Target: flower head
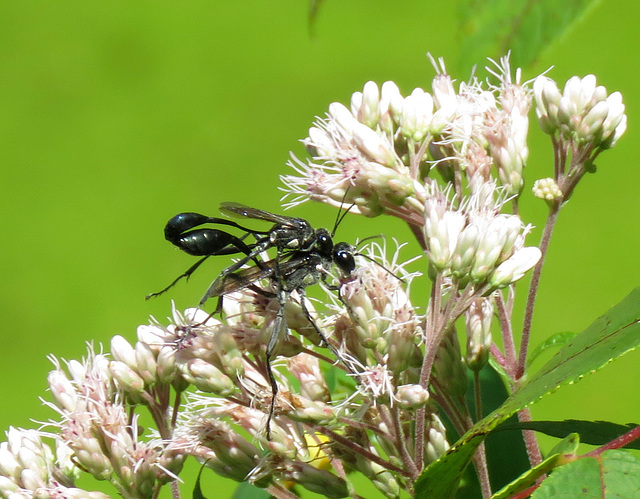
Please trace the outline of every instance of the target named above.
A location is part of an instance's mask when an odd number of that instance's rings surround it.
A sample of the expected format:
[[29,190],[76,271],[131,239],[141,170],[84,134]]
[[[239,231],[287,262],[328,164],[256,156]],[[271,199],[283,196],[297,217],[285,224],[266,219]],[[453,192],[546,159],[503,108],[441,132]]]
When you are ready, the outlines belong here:
[[[434,184],[430,189],[425,208],[427,215],[424,227],[427,252],[431,265],[436,271],[454,279],[461,288],[471,284],[479,288],[488,285],[492,288],[504,287],[521,278],[541,257],[538,248],[524,248],[524,237],[529,230],[522,222],[518,216],[499,213],[504,202],[500,200],[500,191],[495,184],[485,183],[481,189],[458,204],[449,195]],[[508,266],[512,272],[506,271]]]
[[579,144],[591,144],[594,148],[605,149],[613,146],[626,129],[627,119],[621,95],[618,91],[608,95],[605,87],[596,85],[596,76],[588,75],[582,78],[575,76],[569,79],[561,94],[555,82],[545,76],[540,76],[535,80],[533,89],[536,101],[536,112],[542,128],[545,132]]

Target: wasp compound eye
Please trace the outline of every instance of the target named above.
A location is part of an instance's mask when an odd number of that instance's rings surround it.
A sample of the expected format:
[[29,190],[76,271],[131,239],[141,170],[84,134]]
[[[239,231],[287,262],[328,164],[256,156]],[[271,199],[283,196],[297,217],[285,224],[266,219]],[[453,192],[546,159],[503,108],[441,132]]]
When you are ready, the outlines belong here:
[[332,252],[334,248],[332,237],[326,229],[318,229],[316,232],[317,239],[316,243],[319,253],[326,257],[331,258]]
[[356,265],[352,247],[346,243],[337,243],[334,249],[334,262],[345,274],[349,274],[355,270]]

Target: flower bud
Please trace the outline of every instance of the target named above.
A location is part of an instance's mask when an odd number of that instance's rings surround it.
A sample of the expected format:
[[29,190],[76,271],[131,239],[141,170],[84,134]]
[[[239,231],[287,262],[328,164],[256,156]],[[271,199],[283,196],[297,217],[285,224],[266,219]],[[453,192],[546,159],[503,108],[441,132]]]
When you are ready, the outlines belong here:
[[441,134],[446,127],[450,125],[458,109],[458,97],[452,83],[451,78],[448,74],[438,73],[432,83],[433,100],[435,105],[436,110],[433,116],[431,127],[432,132],[435,136]]
[[123,363],[135,370],[137,366],[135,351],[131,344],[123,337],[119,335],[115,335],[111,340],[111,352],[115,360]]
[[145,385],[144,381],[136,372],[123,362],[117,360],[109,362],[109,371],[118,385],[120,387],[125,391],[132,394],[143,393]]
[[541,257],[541,251],[536,247],[526,247],[520,249],[509,258],[498,266],[489,279],[489,284],[495,289],[503,288],[523,277],[525,273],[536,265]]
[[230,468],[232,467],[242,471],[246,475],[258,464],[259,451],[255,446],[236,433],[230,430],[227,436],[223,439],[217,439],[209,444],[220,461]]
[[559,90],[555,82],[549,78],[541,75],[536,78],[533,85],[534,96],[536,105],[536,112],[541,127],[544,132],[550,135],[555,134],[558,128],[558,119],[557,115],[561,97]]
[[332,158],[336,152],[335,146],[327,132],[327,131],[318,127],[311,127],[308,132],[308,137],[302,141],[308,153],[314,158],[325,159]]
[[201,359],[191,359],[183,369],[183,374],[186,379],[202,391],[214,393],[220,396],[228,396],[235,392],[235,387],[233,381],[214,366]]
[[48,378],[48,382],[51,393],[57,406],[61,409],[71,412],[75,411],[77,403],[77,393],[73,385],[64,372],[60,370],[54,370],[49,373]]
[[295,421],[325,425],[335,420],[336,414],[336,410],[334,407],[320,401],[313,401],[304,397],[292,396],[294,409],[287,412],[288,417]]
[[14,495],[13,493],[18,491],[19,486],[15,482],[9,478],[5,476],[0,476],[0,496],[5,497],[12,499],[16,498],[21,499],[25,496],[22,495]]
[[288,360],[289,371],[300,381],[300,392],[301,396],[313,401],[329,402],[330,398],[330,394],[319,365],[318,359],[307,354],[302,353]]
[[340,103],[335,102],[329,105],[329,115],[348,135],[352,135],[354,128],[362,125],[344,105]]
[[417,409],[425,405],[429,398],[429,392],[418,384],[409,384],[400,386],[396,389],[395,399],[400,407],[404,409],[413,410]]
[[149,345],[143,342],[138,341],[135,346],[136,371],[149,386],[157,381],[157,365],[155,355],[153,351]]
[[399,123],[402,134],[406,137],[418,142],[422,141],[430,131],[431,122],[433,117],[433,99],[430,94],[425,92],[420,88],[416,88],[404,101],[400,118]]
[[390,289],[385,290],[389,293],[390,310],[382,313],[391,319],[391,326],[387,328],[386,337],[387,341],[388,363],[389,368],[395,375],[399,375],[410,367],[416,367],[422,364],[422,354],[416,343],[417,339],[421,337],[422,331],[418,325],[418,319],[406,293],[398,286],[396,290]]
[[4,476],[11,477],[17,479],[22,468],[21,464],[17,461],[14,455],[9,451],[5,441],[0,446],[0,474]]
[[428,198],[426,204],[425,235],[427,242],[427,252],[431,264],[438,270],[443,270],[449,266],[452,255],[455,249],[460,235],[466,223],[466,218],[463,212],[446,209],[448,208],[440,201]]
[[157,374],[160,381],[164,383],[171,383],[176,375],[176,353],[174,347],[164,346],[159,351],[157,359]]
[[465,361],[468,367],[475,371],[480,371],[488,362],[492,340],[491,333],[491,324],[493,317],[493,298],[476,298],[465,312],[465,321],[467,337],[467,349],[465,357]]
[[352,128],[351,132],[356,143],[363,153],[371,160],[387,167],[392,167],[396,165],[397,159],[393,145],[389,143],[385,135],[376,132],[370,128],[356,121]]
[[620,92],[613,92],[606,100],[608,107],[608,114],[604,121],[602,126],[603,130],[601,147],[604,149],[613,147],[622,134],[626,131],[627,125],[627,117],[624,113],[625,107],[622,101],[622,96]]
[[363,92],[357,92],[353,94],[351,102],[351,110],[353,115],[362,123],[372,129],[375,129],[380,119],[380,92],[376,83],[372,81],[368,81],[364,86]]
[[362,204],[371,212],[371,216],[375,216],[383,212],[385,208],[381,203],[385,203],[394,206],[402,206],[415,192],[415,186],[413,182],[404,172],[400,172],[382,165],[378,163],[369,161],[361,165],[361,169],[358,177],[358,181],[367,197],[362,199]]
[[[295,297],[295,299],[289,300],[285,303],[285,320],[289,329],[295,331],[312,343],[317,346],[320,345],[322,340],[318,334],[314,326],[304,312],[302,307],[299,301],[299,297]],[[312,303],[306,300],[305,306],[310,315],[313,317],[315,311],[312,306]]]
[[81,471],[75,464],[73,460],[74,458],[74,452],[62,439],[58,438],[56,440],[56,464],[61,473],[72,482],[73,482],[79,478]]
[[21,464],[23,470],[30,470],[35,478],[44,484],[48,478],[47,462],[40,452],[36,452],[23,446],[18,453],[18,460]]
[[224,371],[231,377],[236,378],[240,377],[244,375],[244,360],[232,333],[231,330],[221,329],[216,332],[214,339],[214,344]]
[[35,490],[46,485],[42,480],[38,473],[31,469],[22,469],[20,476],[20,482],[23,488],[30,490]]
[[387,470],[380,465],[365,458],[360,455],[355,456],[356,462],[353,466],[361,473],[366,476],[385,497],[396,498],[401,496],[401,488],[396,478]]
[[329,471],[318,469],[309,464],[298,461],[287,465],[284,471],[284,479],[298,484],[313,492],[317,493],[329,498],[341,498],[349,496],[349,491],[346,482]]
[[402,111],[402,106],[404,100],[397,85],[391,81],[386,81],[381,88],[381,95],[379,107],[380,109],[380,126],[383,131],[387,133],[392,134],[394,130],[395,123],[399,122],[399,117]]
[[462,362],[462,356],[456,330],[452,327],[445,334],[442,341],[438,347],[433,366],[433,376],[438,382],[442,389],[452,397],[464,398],[467,391],[467,376],[466,371]]
[[164,471],[164,473],[159,473],[157,477],[160,484],[168,483],[176,479],[173,477],[179,475],[183,468],[184,462],[188,454],[180,452],[175,449],[169,449],[165,448],[160,457],[157,464],[159,469]]
[[544,178],[535,181],[532,188],[532,191],[535,197],[542,199],[550,203],[561,200],[563,196],[562,192],[553,178]]
[[427,438],[425,449],[425,457],[426,465],[436,460],[446,452],[450,447],[450,446],[446,438],[446,429],[443,424],[438,415],[434,413],[430,413],[428,416],[427,427],[428,427]]
[[371,298],[367,292],[361,279],[354,279],[342,285],[340,290],[341,296],[344,301],[348,306],[347,310],[351,319],[351,324],[355,330],[360,344],[366,348],[373,348],[377,339],[377,331],[375,327],[370,327],[370,320],[376,316],[374,306]]
[[466,226],[461,232],[458,237],[454,252],[451,256],[451,260],[450,265],[453,275],[460,278],[469,273],[477,250],[478,242],[481,237],[480,231],[477,225],[472,224]]
[[537,106],[536,111],[543,129],[547,133],[555,135],[558,130],[563,139],[583,144],[590,144],[601,149],[611,148],[626,129],[626,117],[621,95],[616,91],[607,97],[607,91],[605,87],[596,85],[596,79],[594,75],[588,75],[581,79],[575,76],[568,80],[561,95],[553,82],[545,77],[538,77],[534,84],[534,92]]
[[500,216],[500,220],[496,218],[490,221],[483,229],[482,237],[478,245],[474,259],[474,263],[471,270],[470,275],[475,282],[480,283],[493,271],[502,251],[505,237],[505,233],[503,224],[504,218]]
[[74,359],[67,362],[67,369],[70,375],[73,382],[78,385],[82,385],[84,382],[87,375],[87,371],[84,365],[76,360]]
[[78,443],[82,445],[75,449],[75,456],[78,463],[82,468],[87,470],[91,474],[98,480],[108,480],[113,472],[113,468],[109,459],[103,453],[97,439],[93,438],[81,438],[83,439]]
[[141,325],[137,327],[136,334],[137,339],[148,344],[155,351],[159,350],[160,347],[169,341],[173,341],[172,335],[169,334],[168,331],[154,324],[149,325]]

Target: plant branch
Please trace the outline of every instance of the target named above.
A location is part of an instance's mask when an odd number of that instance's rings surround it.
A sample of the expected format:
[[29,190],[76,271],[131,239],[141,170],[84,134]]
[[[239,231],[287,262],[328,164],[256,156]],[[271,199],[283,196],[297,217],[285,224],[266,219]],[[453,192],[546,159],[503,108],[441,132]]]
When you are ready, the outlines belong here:
[[[523,430],[523,437],[527,453],[531,466],[534,467],[541,463],[543,459],[538,442],[535,435],[535,431],[531,430]],[[521,410],[517,413],[519,422],[530,422],[532,421],[530,408],[526,408]]]
[[541,258],[534,268],[530,285],[526,306],[521,340],[520,351],[516,372],[515,371],[516,379],[520,379],[523,375],[525,369],[534,311],[537,294],[540,282],[540,278],[549,244],[561,206],[560,202],[556,202],[551,208],[544,228],[540,244]]
[[510,313],[505,304],[502,293],[499,292],[494,294],[497,310],[497,314],[502,334],[504,350],[505,350],[504,359],[505,365],[502,365],[511,378],[514,379],[516,371],[516,350],[513,335]]

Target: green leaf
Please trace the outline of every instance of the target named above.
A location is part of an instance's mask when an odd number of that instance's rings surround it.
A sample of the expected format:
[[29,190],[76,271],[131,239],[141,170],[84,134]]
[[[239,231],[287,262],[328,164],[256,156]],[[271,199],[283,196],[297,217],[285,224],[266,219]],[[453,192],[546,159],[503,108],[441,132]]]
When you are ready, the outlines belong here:
[[[489,437],[486,442],[485,447],[488,468],[492,487],[498,489],[512,481],[530,467],[524,443],[521,438],[515,438],[509,433],[498,433]],[[501,406],[509,395],[498,373],[491,369],[486,367],[480,371],[483,411],[484,415]],[[472,414],[475,414],[475,402],[472,390],[469,390],[467,402]],[[470,467],[470,475],[477,481],[476,471]],[[473,497],[469,494],[462,497]],[[517,421],[514,416],[510,420]]]
[[[506,423],[501,425],[493,431],[510,430],[532,430],[544,433],[550,436],[559,438],[563,438],[572,433],[578,433],[582,442],[591,445],[603,445],[628,432],[638,425],[631,423],[625,425],[604,421],[593,421],[569,419],[562,421],[539,421]],[[629,449],[640,449],[640,441],[636,440],[623,447]]]
[[200,469],[194,487],[193,493],[192,495],[193,499],[206,499],[202,492],[200,484],[201,477],[203,469],[205,468],[206,462],[205,462]]
[[524,473],[516,480],[506,486],[499,491],[492,495],[491,499],[505,499],[534,485],[537,479],[551,470],[557,465],[558,461],[566,455],[571,455],[575,454],[580,443],[578,434],[571,434],[560,442],[550,451],[549,455],[543,462]]
[[531,365],[532,362],[541,354],[550,348],[559,347],[563,346],[575,337],[578,334],[574,332],[560,332],[562,333],[557,333],[551,336],[538,345],[534,350],[530,352],[527,362],[527,366]]
[[417,481],[415,489],[417,498],[438,497],[453,497],[459,480],[477,447],[491,430],[519,410],[527,406],[562,385],[578,381],[584,375],[599,369],[610,361],[637,347],[640,343],[640,288],[636,288],[624,299],[567,344],[537,372],[506,400],[502,406],[477,423],[446,453],[439,459],[426,468]]
[[496,371],[502,380],[505,387],[509,387],[511,383],[511,379],[502,366],[496,361],[494,357],[489,357],[489,365]]
[[[514,438],[510,433],[498,433],[487,440],[485,449],[492,488],[497,489],[509,483],[530,467],[524,443],[521,438]],[[498,408],[509,396],[499,372],[486,365],[478,374],[480,379],[482,404],[482,413],[486,414]],[[457,498],[466,499],[473,497],[481,497],[481,487],[475,471],[472,467],[468,467],[456,492]],[[475,395],[473,390],[468,390],[466,396],[466,402],[472,415],[476,413],[475,404]],[[452,425],[445,416],[444,420],[448,435],[457,435]],[[474,373],[467,369],[467,374],[469,386],[474,386]]]
[[267,499],[272,496],[265,490],[261,488],[255,486],[247,482],[242,482],[238,484],[238,485],[231,499]]
[[574,497],[599,499],[616,497],[630,499],[640,497],[640,461],[628,452],[617,450],[607,451],[597,458],[582,458],[556,468],[532,495],[532,499],[556,499],[560,497]]
[[597,4],[597,0],[488,0],[479,2],[474,0],[461,0],[459,4],[459,30],[462,38],[460,67],[465,68],[477,64],[483,67],[487,57],[498,58],[512,51],[511,62],[516,67],[527,67],[533,64],[540,54],[563,35],[574,25],[585,17],[589,10]]

